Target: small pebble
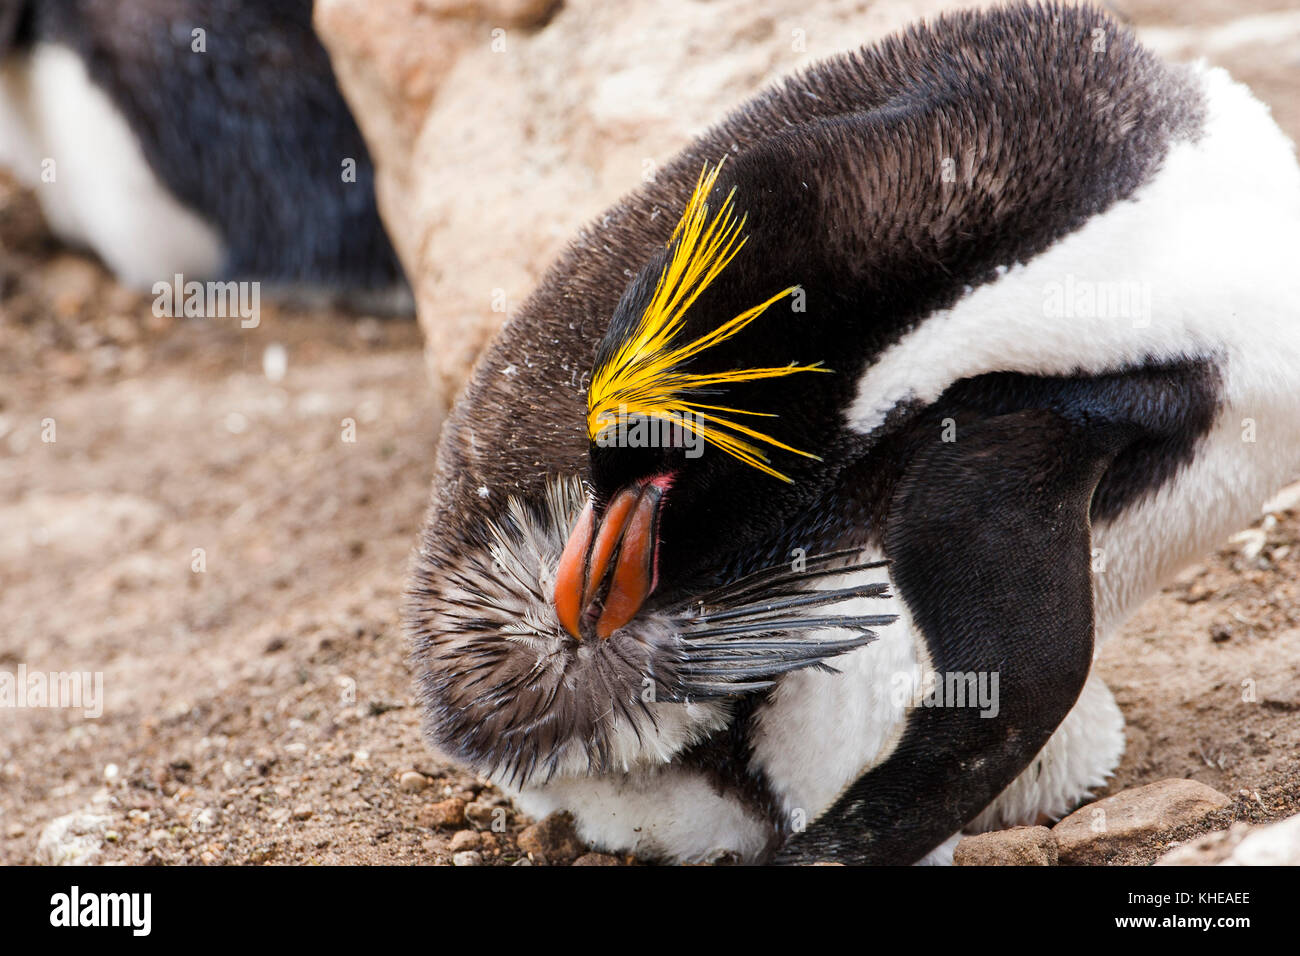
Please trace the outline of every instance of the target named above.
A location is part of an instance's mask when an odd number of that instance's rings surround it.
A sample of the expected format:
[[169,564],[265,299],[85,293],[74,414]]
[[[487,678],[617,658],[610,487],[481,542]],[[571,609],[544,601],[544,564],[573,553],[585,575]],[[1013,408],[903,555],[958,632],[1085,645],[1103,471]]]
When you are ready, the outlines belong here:
[[216,810],[212,808],[202,808],[192,815],[190,819],[190,828],[199,832],[206,832],[215,828],[218,822],[218,814]]
[[270,382],[280,382],[286,376],[288,357],[286,348],[281,343],[270,343],[264,350],[262,360],[264,374]]
[[499,819],[504,823],[508,821],[508,813],[502,808],[498,808],[481,801],[475,801],[465,806],[465,817],[478,829],[491,829],[495,820]]
[[576,833],[572,816],[565,812],[557,812],[549,815],[542,821],[526,828],[520,833],[517,841],[520,849],[531,855],[540,856],[550,862],[570,861],[582,855],[586,850]]
[[461,830],[452,835],[449,847],[452,854],[470,850],[480,850],[482,846],[482,837],[478,832],[471,830]]
[[454,854],[453,859],[453,864],[458,867],[465,866],[480,866],[484,863],[482,854],[476,851],[470,850]]
[[465,800],[454,797],[447,800],[435,803],[427,804],[420,809],[417,814],[417,821],[421,826],[440,827],[462,827],[465,822]]
[[423,791],[428,785],[429,781],[424,775],[416,771],[410,770],[401,774],[399,778],[399,787],[402,791],[410,793],[417,793]]

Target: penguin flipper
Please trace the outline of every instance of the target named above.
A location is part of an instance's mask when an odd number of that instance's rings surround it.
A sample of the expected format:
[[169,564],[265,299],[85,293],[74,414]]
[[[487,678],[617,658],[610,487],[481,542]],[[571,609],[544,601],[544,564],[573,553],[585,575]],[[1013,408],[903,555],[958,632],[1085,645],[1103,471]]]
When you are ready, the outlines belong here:
[[982,419],[962,427],[955,442],[935,442],[914,455],[893,496],[884,536],[892,577],[920,633],[939,687],[977,688],[976,701],[921,701],[912,707],[898,745],[887,759],[861,776],[830,809],[776,854],[775,863],[797,863],[825,859],[858,864],[913,863],[960,829],[998,795],[1028,765],[1072,707],[1090,672],[1094,630],[1089,507],[1096,484],[1128,436],[1126,428],[1099,426],[1040,408]]

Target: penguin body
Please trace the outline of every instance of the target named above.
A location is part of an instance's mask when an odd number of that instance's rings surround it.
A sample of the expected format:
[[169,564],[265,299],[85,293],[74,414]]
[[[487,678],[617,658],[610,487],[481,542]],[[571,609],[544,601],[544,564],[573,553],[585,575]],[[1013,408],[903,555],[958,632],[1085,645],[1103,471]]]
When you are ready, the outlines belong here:
[[[666,860],[914,862],[942,852],[956,834],[1066,814],[1114,769],[1123,750],[1122,718],[1107,688],[1089,674],[1095,648],[1177,570],[1247,523],[1300,465],[1299,284],[1288,262],[1300,248],[1300,168],[1266,108],[1220,70],[1164,65],[1098,10],[1048,4],[951,15],[790,78],[741,108],[579,236],[491,347],[446,425],[408,608],[429,738],[436,749],[500,782],[530,815],[568,808],[592,844]],[[610,409],[692,413],[706,453],[607,445]]]
[[7,0],[0,4],[0,162],[34,190],[52,230],[64,240],[93,249],[129,286],[148,288],[179,273],[195,279],[253,279],[298,292],[342,292],[357,302],[409,312],[409,290],[375,207],[373,171],[363,140],[337,87],[326,53],[311,29],[311,3],[301,0],[256,3],[195,0],[141,2]]

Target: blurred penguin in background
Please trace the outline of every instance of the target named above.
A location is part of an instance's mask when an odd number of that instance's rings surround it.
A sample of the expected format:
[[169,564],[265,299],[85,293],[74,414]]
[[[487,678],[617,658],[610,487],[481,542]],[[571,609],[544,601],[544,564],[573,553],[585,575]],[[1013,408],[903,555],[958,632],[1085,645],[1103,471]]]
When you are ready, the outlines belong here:
[[34,190],[50,229],[65,242],[91,249],[128,285],[146,289],[179,273],[187,279],[256,279],[284,292],[389,313],[412,311],[411,295],[375,205],[372,165],[360,133],[337,86],[326,52],[311,29],[311,0],[0,0],[0,165]]

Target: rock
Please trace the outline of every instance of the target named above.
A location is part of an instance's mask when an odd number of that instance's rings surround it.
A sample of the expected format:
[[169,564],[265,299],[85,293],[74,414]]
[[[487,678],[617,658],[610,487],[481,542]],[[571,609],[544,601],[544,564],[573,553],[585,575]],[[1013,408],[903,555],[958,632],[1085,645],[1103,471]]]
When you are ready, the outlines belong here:
[[249,863],[259,864],[271,861],[276,855],[278,851],[278,847],[274,844],[259,844],[253,848],[248,857]]
[[1300,509],[1300,480],[1285,487],[1265,503],[1262,509],[1264,513],[1278,513]]
[[1163,866],[1213,865],[1226,866],[1300,866],[1300,813],[1284,820],[1266,825],[1254,826],[1235,822],[1229,829],[1206,834],[1168,852],[1155,864]]
[[1229,829],[1210,832],[1171,849],[1158,860],[1155,865],[1168,866],[1214,865],[1222,862],[1241,841],[1250,829],[1250,825],[1243,823],[1234,823]]
[[481,853],[471,850],[457,853],[453,855],[453,865],[458,867],[465,866],[479,866],[483,865],[483,857]]
[[1267,541],[1267,534],[1260,528],[1250,528],[1237,533],[1229,539],[1229,544],[1236,546],[1245,560],[1249,561],[1259,556]]
[[306,805],[299,805],[292,810],[292,819],[299,821],[304,821],[310,819],[314,814],[313,807]]
[[197,832],[207,832],[215,829],[219,821],[219,812],[213,808],[199,808],[191,815],[189,825],[191,829]]
[[445,403],[459,390],[474,358],[577,230],[624,194],[645,184],[687,142],[772,81],[836,52],[868,43],[921,16],[979,0],[881,0],[866,7],[858,0],[767,0],[758,14],[749,0],[630,0],[616,4],[598,0],[436,0],[316,0],[313,20],[375,162],[378,207],[413,287],[435,389]]
[[1168,779],[1144,786],[1125,790],[1079,809],[1059,822],[1052,830],[1057,842],[1060,862],[1068,864],[1103,863],[1116,851],[1124,846],[1138,843],[1178,827],[1199,822],[1208,814],[1232,803],[1229,798],[1203,783],[1184,779]]
[[471,830],[462,830],[453,834],[448,848],[453,854],[469,850],[478,850],[482,848],[482,838],[478,832]]
[[49,355],[46,360],[47,367],[50,373],[73,384],[78,383],[85,378],[89,370],[89,363],[85,358],[77,354],[56,352]]
[[1300,866],[1300,815],[1296,815],[1284,820],[1267,826],[1253,827],[1221,865],[1238,866]]
[[59,315],[68,318],[76,317],[97,295],[102,276],[94,261],[84,256],[71,252],[65,252],[56,256],[46,264],[40,275],[41,283],[52,300],[52,306]]
[[47,865],[86,865],[96,862],[102,850],[104,837],[110,818],[89,808],[56,818],[44,827],[38,838],[36,856],[38,862]]
[[428,786],[429,782],[427,777],[420,773],[412,770],[401,773],[398,781],[399,787],[403,792],[413,793],[417,793],[423,790]]
[[499,818],[504,824],[508,819],[508,810],[503,807],[496,807],[481,801],[477,801],[467,804],[465,811],[465,816],[476,828],[486,830],[492,828],[494,822]]
[[608,854],[593,852],[581,855],[573,862],[572,866],[621,866],[621,861],[616,857]]
[[1056,865],[1058,861],[1058,851],[1056,839],[1051,830],[1043,826],[1025,826],[967,836],[961,840],[954,851],[953,864],[959,866],[989,866],[993,865],[1048,866]]
[[586,848],[576,834],[572,815],[566,812],[557,812],[551,814],[539,823],[531,825],[520,832],[517,841],[519,848],[527,854],[540,856],[549,862],[566,862],[583,855]]
[[440,802],[427,804],[418,811],[417,820],[420,826],[439,827],[462,827],[465,822],[465,800],[454,797]]

